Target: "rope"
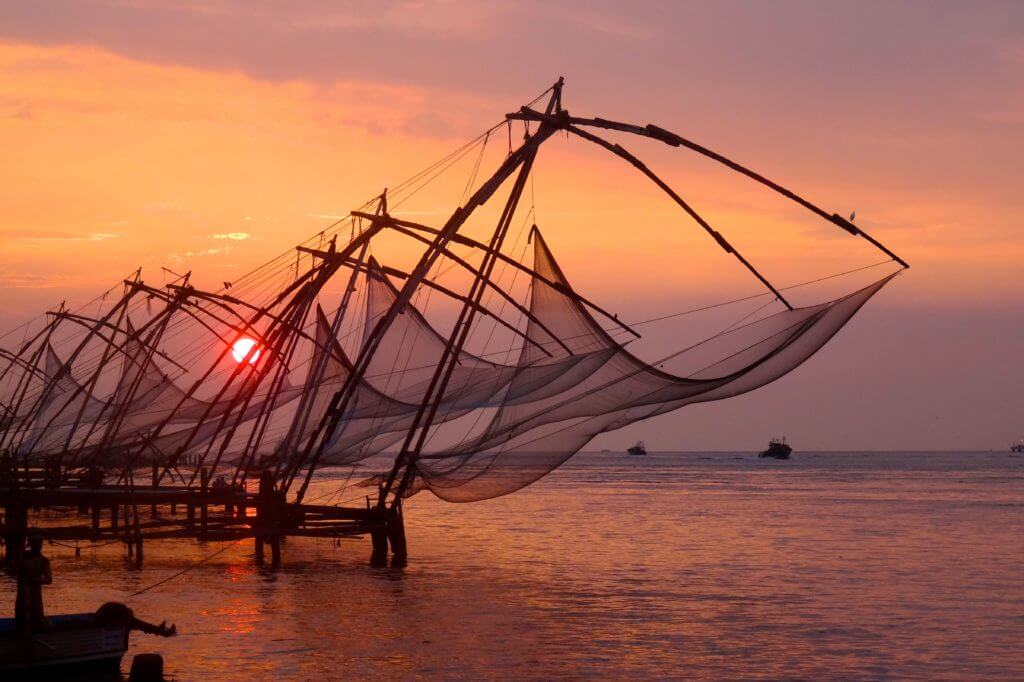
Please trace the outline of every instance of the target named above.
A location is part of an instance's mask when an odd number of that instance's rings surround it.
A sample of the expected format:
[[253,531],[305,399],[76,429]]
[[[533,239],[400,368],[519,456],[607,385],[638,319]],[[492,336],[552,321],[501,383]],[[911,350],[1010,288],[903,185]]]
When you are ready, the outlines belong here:
[[151,585],[129,595],[129,597],[135,597],[166,583],[206,563],[217,556],[240,542],[242,538],[237,539],[196,563],[174,574]]
[[55,545],[69,549],[73,549],[77,552],[83,549],[98,549],[109,545],[124,542],[120,539],[99,543],[92,543],[85,545],[71,545],[54,540],[48,540],[50,544]]
[[[641,326],[664,320],[704,311],[766,296],[771,295],[770,291],[747,296],[679,312],[629,323],[631,327]],[[779,288],[780,291],[790,290],[802,287],[884,265],[895,260],[888,259],[880,262],[808,281]]]

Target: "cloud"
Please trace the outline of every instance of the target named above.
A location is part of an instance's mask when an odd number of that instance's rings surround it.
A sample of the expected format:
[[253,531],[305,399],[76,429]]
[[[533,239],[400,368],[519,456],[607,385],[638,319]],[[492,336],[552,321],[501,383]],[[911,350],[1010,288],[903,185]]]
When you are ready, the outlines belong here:
[[231,246],[224,246],[215,248],[199,250],[200,251],[187,251],[183,253],[172,253],[168,255],[168,260],[173,263],[180,264],[191,258],[198,257],[203,257],[228,254],[231,250]]
[[[342,3],[318,0],[278,5],[231,0],[207,3],[130,0],[54,0],[50,3],[16,2],[5,8],[0,37],[36,44],[94,46],[145,62],[240,72],[264,80],[327,83],[348,79],[475,92],[526,92],[538,85],[537,72],[553,80],[552,64],[588,66],[595,50],[614,53],[626,45],[640,45],[650,30],[637,24],[639,13],[606,2],[564,7],[542,1],[410,0],[354,0]],[[510,69],[509,60],[513,54],[520,68]]]
[[225,233],[218,233],[209,235],[210,238],[217,240],[230,240],[241,241],[254,238],[252,234],[245,232],[229,232]]
[[103,241],[120,237],[120,233],[94,232],[79,234],[65,232],[29,229],[13,229],[11,230],[0,230],[0,239],[50,241],[66,241],[79,242],[83,241],[96,242]]
[[65,284],[65,278],[61,276],[55,276],[6,271],[0,271],[0,288],[9,289],[45,289],[57,287]]
[[143,207],[143,211],[145,215],[155,217],[161,217],[199,222],[201,217],[194,211],[171,202],[162,201],[146,203]]

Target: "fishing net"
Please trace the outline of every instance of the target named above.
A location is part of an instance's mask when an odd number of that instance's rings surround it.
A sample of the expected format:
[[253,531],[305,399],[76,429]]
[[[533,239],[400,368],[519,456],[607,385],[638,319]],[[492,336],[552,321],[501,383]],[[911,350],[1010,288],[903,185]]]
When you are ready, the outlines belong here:
[[[692,404],[731,397],[758,388],[793,370],[821,348],[892,276],[844,297],[824,304],[781,312],[720,334],[656,364],[690,364],[698,368],[683,377],[669,373],[632,355],[610,336],[579,301],[563,292],[571,288],[538,232],[535,241],[535,271],[530,304],[531,313],[569,345],[572,357],[534,323],[528,325],[527,334],[554,354],[549,358],[532,345],[524,345],[516,371],[497,402],[497,409],[485,432],[471,441],[437,452],[423,454],[413,463],[417,483],[409,488],[409,494],[425,488],[447,501],[468,502],[507,494],[534,482],[560,465],[598,434]],[[552,380],[540,379],[550,368],[558,368]]]
[[[181,275],[164,291],[127,279],[124,297],[104,309],[101,296],[95,316],[58,314],[16,351],[2,351],[0,366],[0,451],[28,461],[133,465],[152,462],[172,466],[185,457],[197,466],[232,466],[237,477],[272,468],[286,490],[302,470],[307,484],[316,467],[357,464],[375,458],[389,463],[363,485],[385,485],[385,493],[407,496],[426,490],[447,501],[466,502],[502,496],[535,482],[565,462],[598,435],[693,404],[729,398],[762,387],[798,367],[826,343],[893,275],[826,303],[795,308],[712,227],[635,156],[578,126],[617,130],[697,151],[780,193],[851,234],[862,236],[905,268],[907,264],[847,220],[826,212],[756,173],[661,128],[571,117],[561,109],[560,82],[545,114],[525,108],[513,116],[538,123],[519,149],[502,155],[498,172],[475,183],[489,132],[449,158],[464,158],[475,145],[481,152],[458,206],[443,230],[392,218],[382,195],[375,214],[356,212],[306,243],[223,288],[231,294],[198,291]],[[738,258],[788,309],[748,317],[702,340],[649,363],[634,354],[611,331],[595,319],[597,308],[575,292],[538,229],[532,228],[532,268],[502,254],[502,246],[540,144],[559,129],[595,143],[629,162],[657,184],[727,252]],[[514,171],[519,171],[490,247],[458,231],[474,209],[486,204]],[[368,254],[385,228],[419,240],[420,263],[407,273]],[[467,343],[485,318],[515,342],[496,354]],[[499,257],[528,275],[528,285],[515,297],[490,278]],[[428,289],[462,310],[450,333],[429,320]],[[441,263],[466,268],[473,283],[465,296],[439,283]],[[332,317],[323,311],[325,285],[340,271],[350,280]],[[229,364],[228,349],[245,333],[261,354]],[[89,329],[60,341],[61,324],[73,317]],[[423,186],[420,178],[400,185],[394,196],[406,197]],[[423,172],[423,184],[450,167],[447,159]],[[500,294],[502,310],[494,310],[482,292]],[[452,247],[471,249],[469,260],[455,257]],[[149,310],[153,298],[167,304],[158,314]]]

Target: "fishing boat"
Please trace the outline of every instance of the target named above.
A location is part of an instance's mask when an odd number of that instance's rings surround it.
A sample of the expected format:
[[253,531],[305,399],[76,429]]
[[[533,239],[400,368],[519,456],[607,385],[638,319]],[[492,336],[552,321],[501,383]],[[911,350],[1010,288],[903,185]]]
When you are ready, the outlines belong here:
[[[337,538],[370,536],[373,557],[406,555],[403,503],[424,492],[453,503],[483,500],[519,491],[559,467],[598,435],[694,404],[730,398],[770,385],[816,353],[908,264],[860,227],[743,165],[664,127],[569,113],[559,81],[426,170],[386,190],[279,257],[217,288],[201,286],[191,273],[162,268],[155,283],[138,269],[90,302],[73,308],[63,304],[24,325],[11,345],[0,349],[0,505],[7,509],[2,530],[13,553],[30,528],[66,542],[124,542],[140,564],[149,540],[252,540],[257,563],[269,544],[274,565],[280,561],[281,539],[290,535]],[[651,361],[631,352],[638,325],[602,307],[573,285],[536,220],[534,165],[542,148],[558,143],[585,145],[643,176],[761,290],[755,311],[730,309],[736,299],[700,308],[734,313],[735,325]],[[689,201],[625,146],[626,138],[658,144],[721,164],[740,179],[764,186],[818,221],[885,253],[888,260],[830,276],[835,278],[884,266],[887,273],[834,299],[801,287],[802,305],[774,283]],[[430,184],[457,187],[451,211],[435,224],[413,221],[408,201]],[[349,487],[325,491],[319,472],[331,466],[360,471]],[[642,239],[644,222],[654,219],[638,210],[628,226],[630,239]],[[43,526],[32,517],[39,508],[65,510]],[[629,454],[644,454],[641,442]]]
[[640,440],[632,446],[627,449],[627,453],[632,456],[642,456],[648,454],[644,441]]
[[14,618],[0,619],[0,674],[32,671],[42,673],[82,674],[90,671],[118,673],[129,642],[129,630],[126,625],[104,622],[95,613],[59,615],[49,617],[50,628],[27,637],[18,631]]
[[1010,451],[1016,453],[1024,453],[1024,440],[1010,446]]
[[785,436],[784,438],[771,440],[767,449],[759,453],[759,458],[789,459],[792,450],[791,446],[786,443]]

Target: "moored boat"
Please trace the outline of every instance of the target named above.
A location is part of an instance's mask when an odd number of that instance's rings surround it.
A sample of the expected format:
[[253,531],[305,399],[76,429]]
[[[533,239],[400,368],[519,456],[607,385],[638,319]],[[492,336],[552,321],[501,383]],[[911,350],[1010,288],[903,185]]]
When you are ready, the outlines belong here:
[[648,454],[643,440],[637,442],[634,446],[628,448],[627,453],[632,456],[643,456]]
[[767,449],[758,454],[760,458],[788,459],[793,449],[786,443],[785,436],[781,439],[772,439]]
[[123,623],[112,623],[91,613],[50,616],[49,621],[50,627],[29,636],[19,631],[14,618],[0,619],[0,673],[38,671],[70,673],[99,672],[118,672],[129,642],[129,627]]

